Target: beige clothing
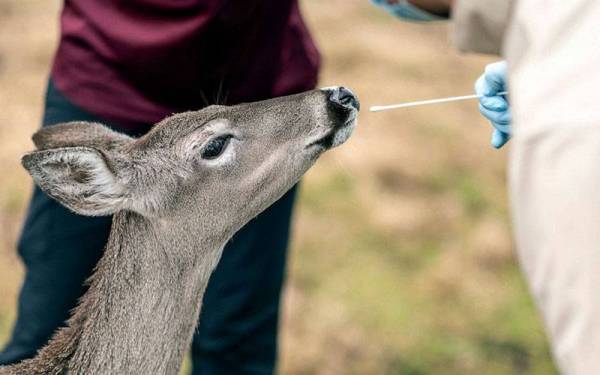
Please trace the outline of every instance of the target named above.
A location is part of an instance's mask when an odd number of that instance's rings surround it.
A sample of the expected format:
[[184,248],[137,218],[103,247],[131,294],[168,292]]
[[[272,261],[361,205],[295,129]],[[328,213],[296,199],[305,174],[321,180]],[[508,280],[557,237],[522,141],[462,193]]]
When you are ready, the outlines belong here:
[[521,261],[537,303],[543,314],[558,365],[565,374],[600,374],[600,97],[597,93],[600,87],[600,0],[518,0],[507,36],[505,50],[510,72],[509,83],[515,130],[510,161],[510,180],[517,247]]
[[474,52],[500,55],[505,32],[507,27],[512,8],[515,0],[456,0],[452,12],[453,26],[454,24],[452,37],[454,45],[460,50],[466,52]]
[[[513,114],[514,136],[510,144],[510,188],[516,244],[519,258],[534,297],[544,319],[558,366],[564,374],[600,374],[600,96],[597,92],[600,88],[600,0],[516,0],[504,42],[504,53],[508,61],[510,97]],[[459,2],[477,2],[489,4],[489,0],[459,0]]]

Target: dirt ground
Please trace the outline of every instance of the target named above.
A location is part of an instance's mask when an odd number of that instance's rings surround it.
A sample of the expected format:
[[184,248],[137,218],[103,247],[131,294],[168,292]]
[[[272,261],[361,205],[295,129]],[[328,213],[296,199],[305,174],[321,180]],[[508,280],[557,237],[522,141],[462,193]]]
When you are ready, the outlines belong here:
[[[371,6],[367,0],[305,0],[301,3],[324,58],[321,86],[346,85],[359,94],[363,106],[358,129],[348,144],[325,156],[305,178],[296,213],[282,323],[280,373],[292,375],[324,374],[550,374],[555,372],[541,326],[517,266],[512,249],[505,183],[506,150],[496,151],[489,146],[490,127],[478,114],[475,101],[379,113],[363,110],[373,105],[472,93],[472,84],[491,57],[461,55],[452,49],[448,40],[450,29],[447,24],[421,25],[401,23]],[[32,148],[30,136],[40,123],[43,94],[58,32],[60,1],[4,0],[0,3],[0,173],[3,177],[0,183],[0,344],[6,340],[14,320],[16,299],[23,272],[15,246],[31,188],[31,181],[19,164],[19,155]]]

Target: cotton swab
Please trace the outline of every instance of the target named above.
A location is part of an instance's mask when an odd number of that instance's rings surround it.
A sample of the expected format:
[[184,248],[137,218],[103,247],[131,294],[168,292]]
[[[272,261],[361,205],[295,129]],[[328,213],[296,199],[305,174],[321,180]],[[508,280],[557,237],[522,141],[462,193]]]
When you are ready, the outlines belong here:
[[[479,95],[475,94],[473,95],[468,95],[427,100],[410,102],[392,105],[380,106],[374,106],[370,107],[370,112],[376,112],[410,107],[442,103],[452,102],[473,99],[479,99],[485,95]],[[508,94],[508,92],[504,91],[497,94],[503,96]]]

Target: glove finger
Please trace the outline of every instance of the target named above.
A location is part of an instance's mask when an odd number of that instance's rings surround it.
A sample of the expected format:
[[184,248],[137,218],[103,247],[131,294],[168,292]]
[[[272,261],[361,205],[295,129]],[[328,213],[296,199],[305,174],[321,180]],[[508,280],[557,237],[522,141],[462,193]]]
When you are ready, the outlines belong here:
[[510,124],[504,124],[493,122],[491,122],[492,125],[495,129],[507,134],[512,134],[512,125]]
[[480,99],[480,104],[485,108],[489,110],[498,112],[502,112],[507,110],[509,106],[507,101],[504,97],[500,96],[485,96]]
[[510,139],[511,136],[508,134],[495,129],[492,135],[491,144],[494,148],[498,149],[505,145]]
[[480,113],[489,120],[494,123],[501,125],[510,125],[511,119],[511,111],[509,110],[499,112],[497,111],[490,110],[486,108],[480,104],[479,107]]
[[506,61],[503,61],[487,65],[485,69],[484,77],[486,84],[487,91],[484,91],[483,94],[487,96],[492,96],[506,89],[506,85],[507,65]]
[[481,75],[476,81],[474,86],[476,94],[479,95],[484,95],[488,92],[487,83],[486,83],[484,75]]

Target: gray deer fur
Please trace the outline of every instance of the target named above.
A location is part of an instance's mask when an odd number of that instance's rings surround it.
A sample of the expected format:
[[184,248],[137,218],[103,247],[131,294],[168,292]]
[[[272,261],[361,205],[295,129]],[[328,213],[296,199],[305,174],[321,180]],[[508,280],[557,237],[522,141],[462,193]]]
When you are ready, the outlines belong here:
[[[312,91],[292,96],[236,106],[211,106],[200,111],[178,114],[161,121],[145,136],[136,140],[94,123],[75,122],[43,128],[32,137],[38,150],[23,156],[22,163],[42,190],[76,213],[93,216],[114,214],[111,232],[103,256],[90,280],[90,287],[71,316],[66,327],[58,330],[48,344],[33,358],[11,366],[0,368],[0,375],[64,374],[177,374],[192,337],[209,277],[219,260],[224,246],[234,233],[290,189],[325,150],[343,143],[349,136],[355,124],[358,102],[339,101],[339,88]],[[200,157],[210,141],[225,135],[231,136],[222,154],[217,159],[207,160]]]

